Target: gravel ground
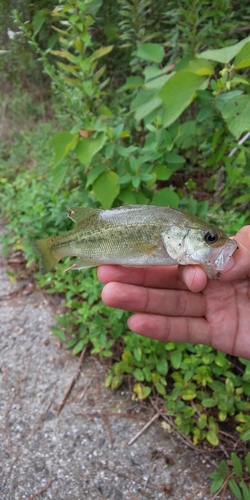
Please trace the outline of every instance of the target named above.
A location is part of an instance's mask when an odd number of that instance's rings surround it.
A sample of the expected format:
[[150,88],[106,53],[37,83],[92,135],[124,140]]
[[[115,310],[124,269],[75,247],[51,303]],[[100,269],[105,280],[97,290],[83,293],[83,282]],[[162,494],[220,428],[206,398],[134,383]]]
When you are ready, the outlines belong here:
[[[6,264],[3,260],[0,272],[0,297],[1,314],[0,339],[0,499],[5,500],[32,500],[37,498],[56,500],[133,500],[155,499],[186,500],[211,499],[208,476],[214,469],[213,464],[206,456],[197,454],[164,431],[159,420],[155,420],[131,446],[127,444],[154,415],[151,408],[132,401],[128,392],[113,393],[104,387],[105,371],[95,358],[87,357],[83,359],[79,376],[60,414],[58,409],[80,360],[64,351],[57,339],[51,336],[50,327],[55,324],[54,315],[45,297],[39,292],[26,293],[30,287],[22,288],[23,282],[11,283],[6,274]],[[224,499],[234,498],[229,495]]]

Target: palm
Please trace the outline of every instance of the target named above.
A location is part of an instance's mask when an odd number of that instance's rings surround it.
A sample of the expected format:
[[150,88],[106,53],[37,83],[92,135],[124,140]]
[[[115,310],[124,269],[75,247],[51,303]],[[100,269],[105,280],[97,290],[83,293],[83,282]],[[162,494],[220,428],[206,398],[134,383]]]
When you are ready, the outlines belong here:
[[250,284],[249,279],[245,278],[237,281],[228,282],[210,281],[202,293],[205,303],[205,318],[208,328],[208,335],[204,342],[209,344],[218,349],[234,355],[246,358],[250,358],[250,344],[249,340],[250,332],[250,305],[249,301],[250,295]]
[[108,283],[103,291],[103,301],[110,306],[128,310],[136,313],[129,318],[129,326],[132,331],[158,340],[209,344],[218,349],[240,357],[250,358],[250,344],[249,340],[250,330],[250,282],[246,277],[233,281],[209,281],[200,293],[192,293],[179,277],[177,267],[145,268],[147,269],[125,268],[117,266],[103,266],[98,269],[101,282]]

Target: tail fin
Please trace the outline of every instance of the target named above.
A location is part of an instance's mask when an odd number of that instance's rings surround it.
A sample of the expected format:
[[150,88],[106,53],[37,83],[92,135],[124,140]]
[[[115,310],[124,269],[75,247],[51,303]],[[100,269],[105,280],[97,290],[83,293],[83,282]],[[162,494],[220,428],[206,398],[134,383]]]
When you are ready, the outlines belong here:
[[36,249],[40,256],[40,271],[43,275],[49,272],[60,259],[60,257],[57,257],[53,251],[51,249],[51,237],[48,237],[48,238],[37,240],[33,243],[33,247]]

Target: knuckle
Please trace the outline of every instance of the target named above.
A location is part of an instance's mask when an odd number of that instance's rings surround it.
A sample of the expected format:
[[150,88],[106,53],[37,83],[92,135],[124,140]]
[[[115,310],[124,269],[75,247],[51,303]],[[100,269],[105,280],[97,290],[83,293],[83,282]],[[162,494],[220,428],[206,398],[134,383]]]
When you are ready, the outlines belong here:
[[177,292],[176,297],[176,315],[179,316],[185,316],[187,309],[187,303],[184,292],[179,291],[181,292]]

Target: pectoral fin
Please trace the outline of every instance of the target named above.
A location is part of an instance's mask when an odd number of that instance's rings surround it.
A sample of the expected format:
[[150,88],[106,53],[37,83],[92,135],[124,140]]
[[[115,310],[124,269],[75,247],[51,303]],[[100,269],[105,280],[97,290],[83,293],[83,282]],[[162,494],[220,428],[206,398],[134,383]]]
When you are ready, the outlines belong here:
[[66,207],[67,216],[74,222],[77,223],[86,219],[100,211],[99,209],[95,209],[91,208],[77,206],[75,207]]

